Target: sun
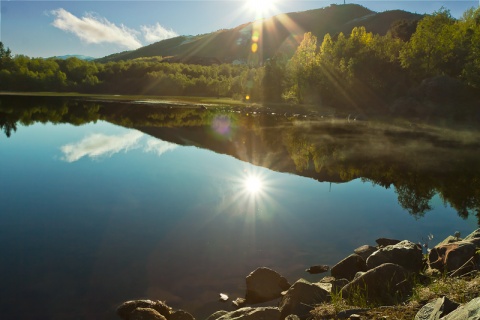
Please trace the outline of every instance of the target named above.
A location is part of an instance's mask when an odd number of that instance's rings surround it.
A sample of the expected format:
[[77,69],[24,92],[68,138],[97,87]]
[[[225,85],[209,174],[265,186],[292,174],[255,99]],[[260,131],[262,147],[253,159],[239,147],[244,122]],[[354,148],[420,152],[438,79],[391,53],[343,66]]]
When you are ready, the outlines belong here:
[[252,194],[254,194],[259,193],[262,189],[263,185],[262,181],[259,177],[255,176],[250,176],[245,179],[245,187],[246,191]]
[[274,12],[275,10],[277,0],[248,0],[247,3],[248,8],[255,13],[257,18],[263,18],[270,13]]

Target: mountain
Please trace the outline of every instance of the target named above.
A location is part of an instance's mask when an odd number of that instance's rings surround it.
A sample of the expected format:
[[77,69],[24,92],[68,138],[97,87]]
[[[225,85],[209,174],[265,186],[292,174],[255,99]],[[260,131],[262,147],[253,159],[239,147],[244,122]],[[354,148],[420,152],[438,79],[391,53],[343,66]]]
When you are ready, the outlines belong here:
[[[205,64],[240,61],[245,61],[252,59],[266,60],[277,53],[284,53],[288,56],[292,55],[303,38],[304,33],[311,32],[321,41],[326,33],[330,33],[332,36],[341,32],[349,34],[354,27],[365,26],[367,31],[383,35],[386,34],[393,22],[400,20],[420,20],[422,15],[399,10],[380,12],[375,12],[357,4],[347,4],[345,5],[332,5],[324,8],[278,15],[270,18],[244,24],[232,29],[226,29],[206,34],[194,36],[181,36],[165,40],[145,46],[133,51],[127,51],[107,56],[96,60],[100,62],[126,60],[156,56],[169,57],[170,61]],[[257,31],[259,35],[258,50],[256,54],[252,54],[252,35]]]
[[98,59],[90,56],[80,55],[62,55],[64,56],[59,56],[51,57],[57,59],[66,60],[66,59],[74,57],[79,59],[82,60],[91,61],[96,59]]

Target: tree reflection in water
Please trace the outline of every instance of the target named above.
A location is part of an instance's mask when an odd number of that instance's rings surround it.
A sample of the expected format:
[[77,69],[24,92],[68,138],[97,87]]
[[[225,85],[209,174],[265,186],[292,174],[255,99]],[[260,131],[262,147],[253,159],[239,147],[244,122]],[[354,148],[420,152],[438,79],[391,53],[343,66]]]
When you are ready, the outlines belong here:
[[[8,138],[18,129],[18,124],[29,125],[37,122],[68,123],[76,125],[103,120],[129,128],[133,128],[160,139],[182,145],[192,145],[235,157],[243,161],[275,170],[335,183],[347,182],[359,178],[385,188],[394,187],[400,204],[410,215],[420,218],[432,209],[431,200],[437,194],[463,218],[473,214],[477,216],[480,224],[480,144],[480,133],[475,131],[456,130],[430,125],[413,125],[405,121],[395,125],[378,122],[359,121],[353,122],[337,119],[326,120],[319,116],[302,118],[280,115],[233,112],[232,108],[213,108],[206,110],[196,107],[172,108],[164,105],[143,105],[112,102],[92,102],[61,98],[8,97],[2,96],[0,107],[0,127]],[[251,194],[263,193],[262,181],[250,179],[247,188]],[[218,133],[218,118],[228,125],[229,134],[222,135]]]

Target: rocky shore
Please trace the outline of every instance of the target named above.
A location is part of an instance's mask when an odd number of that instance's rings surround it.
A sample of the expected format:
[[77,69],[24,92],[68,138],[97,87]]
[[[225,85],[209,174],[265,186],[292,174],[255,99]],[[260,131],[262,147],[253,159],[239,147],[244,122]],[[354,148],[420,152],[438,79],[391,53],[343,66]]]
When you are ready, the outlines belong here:
[[[305,272],[319,274],[331,270],[331,275],[323,277],[319,282],[313,283],[300,279],[291,285],[282,275],[272,269],[261,267],[251,272],[246,278],[246,290],[245,297],[240,297],[230,302],[238,309],[234,311],[217,311],[205,320],[265,320],[344,319],[397,319],[399,312],[404,314],[401,319],[430,320],[438,319],[447,320],[480,320],[480,228],[462,239],[459,234],[450,236],[425,253],[422,245],[406,240],[398,240],[381,238],[376,240],[377,246],[363,245],[332,267],[324,265],[312,266]],[[117,309],[118,317],[127,320],[196,320],[187,311],[171,309],[164,301],[142,300],[133,300],[122,303]],[[419,293],[433,284],[437,286],[443,281],[448,289],[448,280],[473,284],[469,287],[471,299],[462,298],[460,302],[445,295],[427,300],[422,300]],[[258,303],[272,302],[272,306],[255,307]],[[226,294],[221,293],[219,299],[226,302],[230,299]],[[417,301],[415,307],[406,306],[416,297]],[[451,286],[452,291],[464,289]]]

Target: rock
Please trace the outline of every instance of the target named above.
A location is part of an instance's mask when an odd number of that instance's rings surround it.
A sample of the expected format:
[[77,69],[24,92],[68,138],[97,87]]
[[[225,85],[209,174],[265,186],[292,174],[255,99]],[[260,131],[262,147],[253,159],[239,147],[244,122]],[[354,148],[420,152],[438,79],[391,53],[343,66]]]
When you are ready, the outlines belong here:
[[376,247],[371,246],[367,245],[363,245],[354,250],[354,253],[360,256],[366,261],[369,256],[373,253],[378,250]]
[[326,272],[330,270],[330,267],[327,265],[314,265],[316,266],[312,266],[305,270],[307,272],[311,274],[318,274]]
[[332,267],[331,272],[332,276],[338,279],[344,278],[350,280],[352,280],[358,271],[366,271],[367,269],[365,261],[362,257],[356,254],[352,254],[339,262],[334,266]]
[[151,308],[144,308],[138,307],[132,311],[128,318],[130,320],[166,320],[166,318],[157,311]]
[[415,272],[419,272],[422,268],[423,264],[422,259],[423,259],[422,248],[418,245],[407,240],[405,240],[393,245],[388,245],[378,250],[371,255],[369,257],[366,262],[367,268],[371,269],[385,263],[391,263],[400,265],[410,271]]
[[300,320],[300,319],[297,315],[291,314],[292,315],[288,315],[285,319],[286,320]]
[[390,245],[394,245],[402,241],[399,240],[386,238],[380,238],[376,240],[376,242],[377,244],[382,247]]
[[168,319],[170,315],[172,309],[163,302],[158,300],[157,301],[147,300],[133,300],[122,303],[116,310],[118,316],[123,319],[128,320],[131,314],[135,309],[140,308],[149,308],[155,310],[166,318]]
[[183,310],[174,310],[176,311],[172,312],[168,320],[195,320],[195,318],[189,313]]
[[275,320],[279,320],[280,316],[280,312],[278,308],[274,307],[259,307],[257,308],[245,307],[232,312],[228,312],[216,320]]
[[458,308],[450,313],[446,316],[441,319],[444,320],[476,320],[480,319],[480,297],[479,297],[472,300],[468,303]]
[[219,300],[224,302],[228,301],[229,298],[228,295],[224,294],[225,293],[220,293],[219,296]]
[[281,292],[286,290],[291,286],[286,279],[278,273],[271,269],[263,267],[262,268],[258,268],[249,274],[246,278],[246,302],[252,304],[270,301],[275,299],[281,297]]
[[410,273],[402,266],[390,263],[385,263],[366,272],[343,287],[341,291],[342,297],[349,299],[358,294],[366,297],[368,303],[376,303],[388,305],[397,303],[407,297],[412,288],[412,284],[409,278]]
[[324,277],[324,278],[319,281],[320,282],[314,283],[318,286],[324,289],[329,293],[333,292],[335,293],[340,291],[349,281],[346,279],[337,279],[334,277]]
[[223,310],[219,310],[221,311],[217,311],[209,316],[206,320],[216,320],[226,314],[230,312]]
[[438,244],[436,245],[438,246],[452,243],[457,242],[463,240],[454,236],[449,236],[446,238]]
[[462,267],[462,271],[458,275],[471,271],[475,266],[474,256],[476,251],[476,245],[466,241],[462,241],[453,243],[437,246],[431,250],[428,256],[428,263],[430,268],[438,270],[442,272],[452,272]]
[[442,297],[444,298],[439,298],[427,304],[420,309],[417,313],[414,319],[417,320],[437,320],[455,310],[458,306],[460,305],[450,300],[446,297]]
[[292,314],[296,315],[302,319],[310,318],[310,310],[313,310],[314,305],[322,302],[329,301],[330,297],[328,292],[318,286],[303,279],[300,279],[291,286],[282,298],[279,304],[281,320],[287,316]]
[[341,311],[337,313],[336,318],[341,319],[350,318],[353,316],[357,316],[358,314],[356,313],[363,313],[369,310],[367,309],[362,309],[358,308],[360,309],[350,309]]
[[475,238],[480,238],[480,229],[478,229],[476,230],[464,238],[464,240],[468,241]]
[[235,307],[240,308],[244,307],[246,304],[246,299],[238,297],[237,299],[236,297],[236,299],[232,301],[232,303]]

